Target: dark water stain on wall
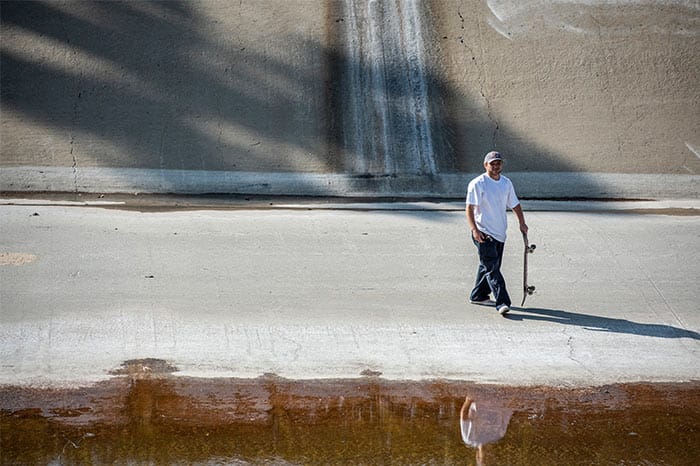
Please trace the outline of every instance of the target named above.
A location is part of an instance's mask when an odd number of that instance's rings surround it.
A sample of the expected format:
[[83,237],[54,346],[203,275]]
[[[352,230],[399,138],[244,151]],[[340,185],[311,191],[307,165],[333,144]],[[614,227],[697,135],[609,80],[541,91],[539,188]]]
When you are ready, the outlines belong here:
[[[606,464],[698,465],[700,438],[700,383],[615,385],[588,388],[508,387],[449,381],[391,382],[374,376],[348,380],[286,380],[270,374],[256,379],[198,379],[172,376],[170,371],[145,371],[146,359],[137,364],[124,367],[120,376],[91,387],[70,389],[0,388],[1,410],[2,464],[204,464],[500,464],[521,465]],[[464,420],[470,403],[506,411],[504,436],[478,448],[474,442],[465,442]]]

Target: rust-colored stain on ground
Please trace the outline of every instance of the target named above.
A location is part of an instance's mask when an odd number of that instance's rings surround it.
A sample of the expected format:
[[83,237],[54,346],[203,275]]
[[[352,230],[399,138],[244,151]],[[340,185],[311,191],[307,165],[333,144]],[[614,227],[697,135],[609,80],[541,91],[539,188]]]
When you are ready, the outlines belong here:
[[[389,382],[374,376],[348,380],[294,381],[270,375],[254,379],[195,379],[172,375],[175,369],[156,360],[128,361],[112,380],[90,387],[72,389],[0,388],[2,464],[401,464],[564,465],[591,464],[698,465],[700,458],[700,383],[614,385],[594,388],[560,389],[541,387],[506,387],[445,381],[417,382]],[[496,406],[508,414],[500,418],[505,434],[477,447],[479,428],[477,414]]]

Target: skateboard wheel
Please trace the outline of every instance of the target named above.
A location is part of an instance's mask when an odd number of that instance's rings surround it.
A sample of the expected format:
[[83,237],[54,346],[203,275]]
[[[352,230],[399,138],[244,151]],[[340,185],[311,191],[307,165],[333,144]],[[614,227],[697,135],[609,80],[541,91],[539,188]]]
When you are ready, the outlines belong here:
[[528,295],[532,295],[533,294],[535,290],[535,286],[529,286],[528,285],[527,290]]

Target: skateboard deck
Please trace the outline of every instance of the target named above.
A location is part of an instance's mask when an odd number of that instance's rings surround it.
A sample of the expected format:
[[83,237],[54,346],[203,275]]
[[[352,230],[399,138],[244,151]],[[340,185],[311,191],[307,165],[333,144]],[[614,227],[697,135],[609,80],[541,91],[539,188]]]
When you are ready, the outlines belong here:
[[534,252],[537,246],[533,244],[529,244],[528,238],[526,233],[522,233],[525,249],[524,249],[523,288],[523,296],[521,306],[523,306],[525,301],[526,297],[533,294],[535,290],[535,286],[528,285],[528,255]]

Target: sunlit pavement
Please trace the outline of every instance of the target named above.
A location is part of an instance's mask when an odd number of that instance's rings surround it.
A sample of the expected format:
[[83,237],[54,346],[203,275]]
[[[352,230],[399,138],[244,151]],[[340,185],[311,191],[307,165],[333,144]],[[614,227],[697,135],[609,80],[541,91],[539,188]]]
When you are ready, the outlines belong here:
[[700,270],[700,204],[696,200],[658,203],[576,203],[524,202],[531,240],[538,247],[530,259],[530,283],[538,288],[520,309],[523,245],[512,216],[503,269],[515,307],[505,319],[492,308],[470,305],[467,300],[477,263],[460,203],[274,203],[226,208],[225,203],[180,209],[146,208],[128,210],[123,204],[94,199],[111,208],[53,201],[5,199],[0,206],[0,353],[2,385],[80,385],[111,378],[124,361],[147,358],[166,361],[183,377],[257,377],[268,373],[289,379],[354,378],[369,374],[388,380],[444,379],[517,385],[587,386],[621,382],[654,381],[680,382],[700,379],[700,315],[697,311]]

